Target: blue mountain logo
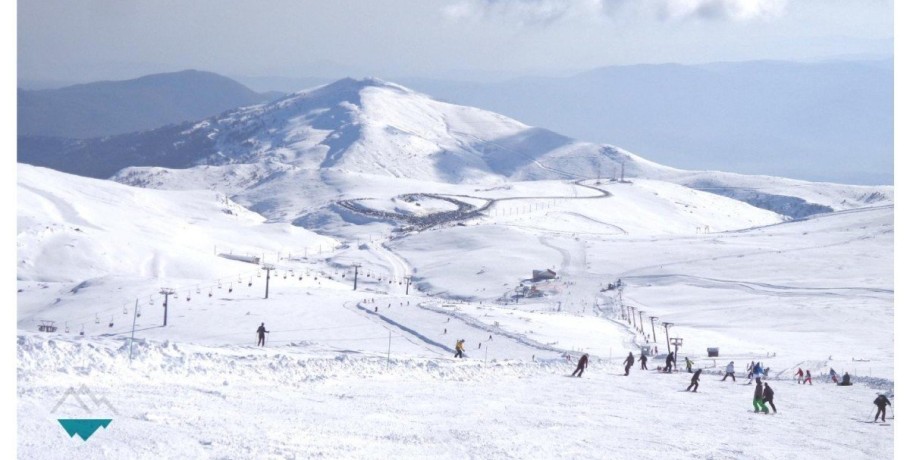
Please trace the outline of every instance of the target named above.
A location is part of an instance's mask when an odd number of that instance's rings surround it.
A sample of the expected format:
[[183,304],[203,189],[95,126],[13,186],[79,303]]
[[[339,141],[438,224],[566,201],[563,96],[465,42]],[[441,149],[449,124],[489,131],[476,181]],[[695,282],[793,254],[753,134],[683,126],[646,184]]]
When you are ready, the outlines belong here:
[[[51,411],[51,413],[55,413],[67,400],[72,399],[88,414],[92,414],[93,410],[83,401],[84,396],[88,398],[94,406],[96,412],[99,408],[104,412],[118,414],[116,410],[105,397],[96,397],[85,385],[81,385],[78,390],[71,387],[67,389],[63,396]],[[107,418],[62,418],[57,420],[71,438],[77,435],[85,441],[86,441],[101,427],[107,428],[113,419]]]
[[96,432],[99,427],[107,428],[107,427],[113,419],[58,419],[58,421],[63,427],[70,437],[77,435],[86,441]]

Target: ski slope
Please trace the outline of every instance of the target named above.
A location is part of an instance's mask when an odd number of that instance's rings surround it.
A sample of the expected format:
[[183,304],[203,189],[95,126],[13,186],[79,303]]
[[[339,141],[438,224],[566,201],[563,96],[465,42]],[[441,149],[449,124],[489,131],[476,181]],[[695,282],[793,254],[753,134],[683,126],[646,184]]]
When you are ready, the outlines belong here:
[[[17,249],[18,450],[23,457],[189,458],[196,457],[479,458],[791,458],[795,455],[874,457],[893,455],[892,427],[864,423],[876,393],[894,391],[894,207],[888,203],[793,219],[733,199],[658,180],[606,181],[551,180],[444,185],[427,180],[291,168],[251,189],[241,176],[254,168],[233,165],[238,182],[197,189],[181,179],[194,172],[160,173],[184,187],[140,188],[19,165]],[[55,419],[81,416],[76,404],[50,412],[68,387],[83,385],[111,400],[113,424],[87,442],[67,437]],[[705,370],[698,394],[684,393],[689,375],[638,371],[623,377],[619,362],[643,346],[659,348],[649,366],[662,364],[667,335],[685,339],[679,351]],[[780,415],[767,416],[750,413],[752,386],[719,381],[719,370],[732,359],[741,380],[746,362],[759,360],[769,367]],[[404,229],[403,221],[378,212],[410,216],[452,212],[451,202],[428,195],[448,196],[483,210],[423,229]],[[824,384],[824,374],[831,368],[856,376],[852,388]],[[273,267],[265,300],[266,273],[259,266],[223,256],[258,256]],[[565,378],[583,351],[593,356],[582,379]],[[817,378],[811,388],[793,383],[795,368],[810,369]],[[532,269],[556,270],[556,280],[531,283]],[[255,329],[263,322],[269,331],[266,347],[257,348]],[[335,202],[360,199],[368,212],[354,212]],[[457,339],[466,339],[466,360],[452,357]],[[56,333],[37,332],[40,321],[56,321]],[[162,288],[171,288],[165,327]],[[636,307],[635,321],[625,318],[622,305]],[[541,297],[517,295],[534,284]],[[721,349],[717,360],[707,357],[708,346]],[[622,278],[622,292],[605,288]],[[135,320],[133,360],[128,359]],[[399,197],[424,193],[416,202]]]

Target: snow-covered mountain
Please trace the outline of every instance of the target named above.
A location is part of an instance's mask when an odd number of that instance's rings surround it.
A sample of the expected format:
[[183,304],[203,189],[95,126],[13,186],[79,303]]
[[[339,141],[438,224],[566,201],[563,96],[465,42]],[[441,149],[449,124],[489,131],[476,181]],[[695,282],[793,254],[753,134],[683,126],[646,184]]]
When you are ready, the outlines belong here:
[[[55,418],[81,413],[78,405],[50,415],[53,404],[73,381],[104,393],[121,412],[101,443],[84,444],[89,456],[145,456],[243,457],[254,451],[287,458],[303,452],[341,458],[401,455],[422,459],[443,450],[459,457],[599,457],[605,452],[625,452],[617,458],[653,457],[653,433],[677,430],[699,441],[659,455],[683,458],[742,457],[743,449],[762,453],[768,438],[785,439],[790,447],[771,456],[783,458],[809,441],[821,456],[838,454],[843,442],[864,446],[853,453],[871,457],[890,454],[892,437],[846,419],[869,408],[869,393],[893,387],[893,193],[891,188],[856,187],[667,168],[613,147],[580,142],[485,111],[442,103],[389,83],[347,80],[270,104],[239,109],[195,124],[140,134],[149,144],[134,144],[126,137],[104,141],[147,163],[187,162],[179,167],[131,167],[117,173],[116,181],[82,177],[29,165],[18,165],[17,304],[20,450],[30,457],[67,458],[73,456]],[[714,381],[727,360],[735,360],[739,378],[748,361],[764,361],[781,401],[781,417],[833,420],[824,429],[801,430],[727,409],[751,401],[752,387]],[[686,339],[682,352],[706,372],[698,395],[682,392],[690,375],[638,370],[624,377],[617,357],[659,348],[652,369],[669,349],[669,335]],[[798,385],[790,378],[798,367],[818,375],[832,368],[851,371],[857,384],[850,388]],[[553,429],[572,433],[580,448],[570,452],[536,440],[552,437]],[[591,354],[591,368],[582,379],[563,379],[582,351]],[[463,413],[478,421],[441,433],[433,431]],[[269,331],[265,350],[252,350],[256,327],[264,322]],[[559,274],[556,280],[532,282],[531,272],[545,267]],[[468,359],[452,360],[455,339],[468,340]],[[751,200],[796,216],[817,213],[797,220],[747,203]],[[579,410],[591,411],[582,434],[577,433]],[[248,421],[264,411],[276,428]],[[408,407],[404,418],[387,415],[389,406]],[[651,317],[673,325],[661,330],[644,323]],[[89,169],[104,155],[77,157]],[[761,430],[743,447],[739,432]],[[632,180],[608,180],[614,166]],[[301,430],[332,443],[309,444]],[[707,356],[708,347],[720,347],[720,358]],[[700,409],[718,416],[691,418]],[[174,443],[143,442],[153,436]],[[276,434],[264,443],[263,429]],[[501,417],[519,409],[522,417]]]
[[311,90],[298,92],[273,102],[237,109],[200,121],[140,133],[77,142],[55,149],[52,155],[25,161],[91,177],[114,177],[119,181],[133,185],[177,189],[216,188],[232,195],[250,192],[259,185],[303,174],[311,181],[313,175],[359,174],[445,183],[497,184],[519,180],[531,180],[636,177],[668,181],[721,194],[792,217],[892,202],[893,187],[834,186],[777,178],[714,172],[684,171],[660,165],[615,146],[578,141],[542,128],[532,127],[499,114],[475,108],[441,102],[401,86],[373,78],[345,79]]

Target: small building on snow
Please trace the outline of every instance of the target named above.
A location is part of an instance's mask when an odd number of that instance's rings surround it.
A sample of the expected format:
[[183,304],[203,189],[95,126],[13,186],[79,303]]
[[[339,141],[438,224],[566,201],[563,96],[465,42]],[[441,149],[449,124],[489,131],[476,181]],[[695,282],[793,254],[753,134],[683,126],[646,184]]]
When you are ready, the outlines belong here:
[[532,281],[539,281],[555,279],[556,277],[556,272],[549,269],[543,270],[532,270]]

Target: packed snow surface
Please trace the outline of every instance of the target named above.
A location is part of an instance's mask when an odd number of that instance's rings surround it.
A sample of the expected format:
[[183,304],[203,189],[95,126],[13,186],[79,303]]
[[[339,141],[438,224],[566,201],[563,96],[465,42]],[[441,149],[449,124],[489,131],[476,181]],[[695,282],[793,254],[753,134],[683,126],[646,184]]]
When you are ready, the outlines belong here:
[[[657,180],[607,181],[551,180],[484,185],[450,184],[366,174],[288,170],[283,177],[229,197],[219,190],[149,190],[20,165],[18,221],[18,446],[20,457],[265,458],[467,458],[791,458],[795,455],[871,457],[893,456],[893,428],[867,423],[875,394],[893,389],[893,205],[886,204],[792,219],[732,199]],[[752,385],[743,385],[746,363],[761,360],[776,394],[777,416],[752,413]],[[704,371],[698,393],[685,392],[690,373],[656,373],[667,351],[667,336],[683,338],[678,363],[688,356]],[[87,442],[67,435],[56,419],[87,416],[114,419]],[[53,410],[68,388],[84,387],[109,401],[113,409],[91,406],[89,415],[72,400]],[[627,378],[620,363],[631,351],[637,359],[642,347],[659,349],[644,372],[637,361]],[[840,388],[825,381],[829,368],[854,375],[854,386]],[[568,377],[582,351],[592,355],[582,379]],[[797,368],[812,370],[814,385],[799,385],[792,379]],[[720,382],[721,369],[734,360],[738,382]],[[532,282],[532,270],[555,270],[557,279]],[[232,256],[257,257],[274,267],[270,272]],[[262,322],[268,330],[266,347],[256,347],[256,329]],[[410,221],[450,216],[426,227],[408,229]],[[456,340],[465,339],[466,359],[453,358]],[[41,321],[54,321],[56,332],[38,332]],[[162,288],[170,288],[165,327]],[[717,359],[706,356],[709,346],[721,350]]]

